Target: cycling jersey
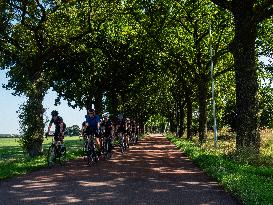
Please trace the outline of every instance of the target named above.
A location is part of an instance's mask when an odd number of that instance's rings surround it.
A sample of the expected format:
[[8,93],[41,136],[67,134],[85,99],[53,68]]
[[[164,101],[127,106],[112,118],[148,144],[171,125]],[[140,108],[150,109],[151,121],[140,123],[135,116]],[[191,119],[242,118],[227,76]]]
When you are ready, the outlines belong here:
[[61,130],[60,131],[61,127],[61,124],[63,124],[63,128],[62,132],[64,132],[66,127],[66,125],[63,121],[62,117],[58,116],[57,117],[55,120],[52,118],[49,124],[49,126],[52,126],[53,122],[55,126],[55,130],[54,137],[55,141],[62,140],[63,140],[63,137],[65,136],[60,136]]
[[105,120],[103,120],[100,125],[101,129],[103,127],[105,127],[105,133],[109,134],[111,132],[112,128],[112,124],[111,120],[103,121]]
[[125,133],[126,131],[126,123],[123,119],[122,121],[117,121],[117,125],[118,129],[117,127],[117,132],[120,132]]
[[57,116],[57,118],[55,120],[52,118],[49,124],[51,126],[54,122],[55,128],[55,132],[60,132],[60,125],[63,124],[63,132],[65,130],[66,126],[67,125],[63,122],[63,118],[59,116]]
[[86,123],[88,123],[88,126],[91,128],[97,128],[97,125],[100,121],[99,116],[95,115],[97,116],[93,116],[91,117],[87,115],[85,115]]

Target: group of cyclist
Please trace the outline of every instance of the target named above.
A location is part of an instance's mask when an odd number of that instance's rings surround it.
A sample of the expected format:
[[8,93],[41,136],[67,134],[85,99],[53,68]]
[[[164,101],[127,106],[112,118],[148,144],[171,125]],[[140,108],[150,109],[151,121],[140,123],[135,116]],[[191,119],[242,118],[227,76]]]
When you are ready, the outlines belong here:
[[[88,109],[85,118],[84,122],[82,124],[81,135],[86,141],[86,137],[91,135],[95,136],[96,141],[96,145],[99,155],[103,152],[103,139],[107,137],[111,139],[112,146],[115,139],[120,140],[118,136],[123,136],[125,141],[126,147],[129,148],[130,141],[133,141],[133,143],[137,143],[137,137],[139,133],[139,127],[135,121],[124,117],[123,114],[120,114],[111,120],[108,112],[106,112],[102,115],[102,119],[100,119],[100,116],[96,114],[94,109]],[[59,141],[63,144],[66,125],[64,122],[62,117],[60,117],[58,111],[54,110],[51,113],[52,118],[49,124],[48,128],[47,133],[49,133],[53,123],[55,126],[54,139],[56,142]],[[131,139],[134,135],[134,140]]]

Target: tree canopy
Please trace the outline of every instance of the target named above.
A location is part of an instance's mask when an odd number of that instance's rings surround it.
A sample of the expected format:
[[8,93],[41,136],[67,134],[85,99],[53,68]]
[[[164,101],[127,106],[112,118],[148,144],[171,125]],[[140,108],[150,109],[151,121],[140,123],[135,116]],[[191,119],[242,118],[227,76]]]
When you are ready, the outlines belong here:
[[[90,108],[93,103],[98,113],[108,111],[114,115],[120,112],[137,120],[142,123],[151,122],[151,116],[161,116],[169,122],[171,131],[179,130],[180,136],[187,130],[187,137],[191,140],[193,131],[198,131],[200,143],[206,140],[207,129],[211,129],[213,120],[210,103],[212,76],[215,81],[215,97],[218,123],[219,127],[229,126],[237,132],[236,144],[238,149],[251,147],[259,151],[259,136],[258,132],[260,119],[263,126],[272,127],[272,115],[269,103],[273,93],[270,86],[258,86],[262,79],[271,79],[272,66],[259,64],[258,57],[262,55],[272,58],[272,28],[273,2],[263,1],[228,0],[193,0],[181,1],[167,0],[142,1],[126,0],[121,1],[87,0],[78,1],[74,0],[22,0],[18,1],[4,0],[0,4],[1,13],[0,20],[0,68],[8,70],[9,83],[4,87],[13,90],[15,95],[24,95],[29,99],[20,109],[20,115],[24,146],[33,155],[38,155],[42,139],[44,123],[43,114],[44,110],[42,104],[45,93],[52,87],[58,94],[57,103],[64,97],[72,107]],[[210,57],[210,46],[214,51]],[[214,68],[211,74],[212,63]]]

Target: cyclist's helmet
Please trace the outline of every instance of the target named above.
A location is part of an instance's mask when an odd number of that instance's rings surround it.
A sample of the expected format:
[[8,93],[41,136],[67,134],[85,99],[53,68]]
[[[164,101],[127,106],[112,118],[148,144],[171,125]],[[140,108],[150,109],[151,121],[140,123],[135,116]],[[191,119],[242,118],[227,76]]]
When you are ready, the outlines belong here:
[[89,113],[93,113],[94,115],[95,111],[94,109],[88,109],[87,112]]
[[57,112],[59,111],[53,110],[51,113],[52,116],[58,116],[59,113]]
[[107,118],[105,117],[109,117],[109,112],[104,112],[106,113],[103,113],[102,117]]
[[122,113],[118,114],[117,118],[118,118],[119,121],[122,121],[124,117]]

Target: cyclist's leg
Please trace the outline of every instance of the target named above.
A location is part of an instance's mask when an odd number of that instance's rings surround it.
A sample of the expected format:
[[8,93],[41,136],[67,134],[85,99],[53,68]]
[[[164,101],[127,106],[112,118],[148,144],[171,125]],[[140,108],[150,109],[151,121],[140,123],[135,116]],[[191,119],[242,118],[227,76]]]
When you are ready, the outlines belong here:
[[125,138],[126,146],[129,147],[129,136],[128,132],[125,132],[124,134]]
[[54,142],[56,145],[59,140],[59,132],[55,131],[54,136]]

